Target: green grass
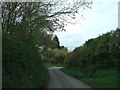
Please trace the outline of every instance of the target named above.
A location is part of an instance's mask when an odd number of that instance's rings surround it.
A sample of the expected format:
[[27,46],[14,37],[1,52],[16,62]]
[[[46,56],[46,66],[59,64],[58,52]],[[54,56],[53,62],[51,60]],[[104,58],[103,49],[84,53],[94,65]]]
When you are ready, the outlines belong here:
[[117,73],[118,72],[113,70],[109,70],[103,71],[102,70],[100,71],[96,72],[100,74],[96,74],[95,77],[91,78],[90,77],[88,78],[84,78],[85,81],[92,84],[93,85],[97,87],[106,88],[117,88],[118,86],[118,80],[117,75],[118,77]]
[[54,64],[48,63],[44,63],[44,64],[47,68],[54,67],[63,67],[63,64]]
[[60,69],[67,74],[72,76],[80,80],[81,80],[87,84],[93,87],[100,88],[118,88],[118,71],[113,69],[114,70],[99,70],[95,73],[92,75],[92,77],[88,75],[90,74],[84,73],[78,68],[68,67],[70,68],[66,67],[63,67],[65,68]]

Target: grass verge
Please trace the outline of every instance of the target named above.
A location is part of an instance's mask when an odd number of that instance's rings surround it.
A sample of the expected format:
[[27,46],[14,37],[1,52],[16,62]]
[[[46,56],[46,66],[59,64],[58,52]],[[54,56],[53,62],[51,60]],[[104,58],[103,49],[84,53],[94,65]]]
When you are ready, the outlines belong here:
[[91,76],[89,74],[85,73],[84,73],[79,69],[81,68],[77,68],[69,67],[69,68],[65,66],[65,67],[61,69],[61,70],[67,74],[72,76],[80,80],[81,80],[87,84],[93,87],[98,88],[118,88],[118,71],[113,69],[111,70],[99,70]]
[[49,68],[52,67],[63,67],[63,64],[54,64],[48,63],[44,63],[45,67]]

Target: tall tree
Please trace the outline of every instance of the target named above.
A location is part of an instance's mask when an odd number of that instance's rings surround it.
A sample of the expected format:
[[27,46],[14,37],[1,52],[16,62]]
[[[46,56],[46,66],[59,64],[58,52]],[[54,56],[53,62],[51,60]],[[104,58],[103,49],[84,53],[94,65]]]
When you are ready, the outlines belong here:
[[[64,22],[66,21],[65,17],[73,18],[74,20],[75,16],[75,13],[77,13],[80,6],[87,6],[91,4],[92,3],[88,3],[88,1],[81,0],[76,1],[72,4],[66,4],[64,0],[53,0],[51,3],[51,0],[49,1],[41,0],[41,2],[4,2],[0,3],[2,7],[2,20],[3,40],[3,72],[3,87],[24,87],[41,87],[43,82],[44,81],[47,74],[47,71],[43,65],[41,61],[40,53],[37,51],[38,49],[40,51],[47,49],[49,46],[49,42],[51,42],[52,32],[60,30],[60,31],[64,30]],[[59,46],[58,41],[54,41],[57,42],[58,48]],[[36,51],[36,46],[37,48],[37,50]]]
[[[3,2],[1,3],[2,9],[2,19],[3,17],[2,26],[2,30],[10,33],[11,35],[17,32],[20,37],[24,40],[29,41],[36,41],[36,43],[39,47],[43,46],[45,46],[41,43],[45,41],[43,37],[45,36],[43,35],[51,34],[55,31],[61,30],[60,31],[64,30],[65,21],[67,24],[68,22],[68,18],[75,19],[75,16],[78,12],[80,7],[83,8],[87,7],[90,8],[90,4],[92,4],[92,2],[88,0],[89,1],[80,0],[76,0],[73,2],[67,2],[63,0],[53,0],[52,2],[50,1],[45,1],[41,0],[41,2]],[[32,40],[30,39],[34,37],[35,40]],[[42,39],[40,39],[41,37]]]
[[55,35],[54,39],[53,37],[54,47],[52,48],[56,48],[60,49],[60,45],[58,37]]

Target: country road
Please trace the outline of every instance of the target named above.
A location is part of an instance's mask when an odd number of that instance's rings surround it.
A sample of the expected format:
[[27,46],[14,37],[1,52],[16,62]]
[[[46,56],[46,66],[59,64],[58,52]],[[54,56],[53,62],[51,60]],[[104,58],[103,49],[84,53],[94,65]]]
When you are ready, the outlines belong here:
[[61,67],[59,68],[60,67],[56,68],[58,67],[52,67],[54,68],[50,68],[48,69],[49,73],[49,80],[46,88],[88,88],[91,90],[93,89],[91,87],[76,79],[64,73],[59,70]]

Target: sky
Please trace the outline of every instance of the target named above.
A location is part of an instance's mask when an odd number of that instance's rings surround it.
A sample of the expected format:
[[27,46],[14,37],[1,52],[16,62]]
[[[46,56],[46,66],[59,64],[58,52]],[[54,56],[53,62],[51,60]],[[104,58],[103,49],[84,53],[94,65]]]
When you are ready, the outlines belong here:
[[[69,25],[65,26],[66,31],[60,32],[56,32],[54,33],[58,36],[60,43],[61,47],[62,45],[68,48],[69,51],[71,51],[75,49],[75,48],[80,46],[84,44],[84,42],[88,40],[89,39],[94,38],[102,34],[103,33],[110,32],[108,31],[115,30],[118,26],[118,1],[120,0],[103,0],[105,1],[99,0],[92,0],[93,2],[92,6],[91,4],[92,9],[87,9],[82,12],[84,13],[80,12],[80,14],[76,16],[76,20],[77,22],[75,25],[71,24],[67,24]],[[83,14],[83,17],[81,17],[81,14]]]

